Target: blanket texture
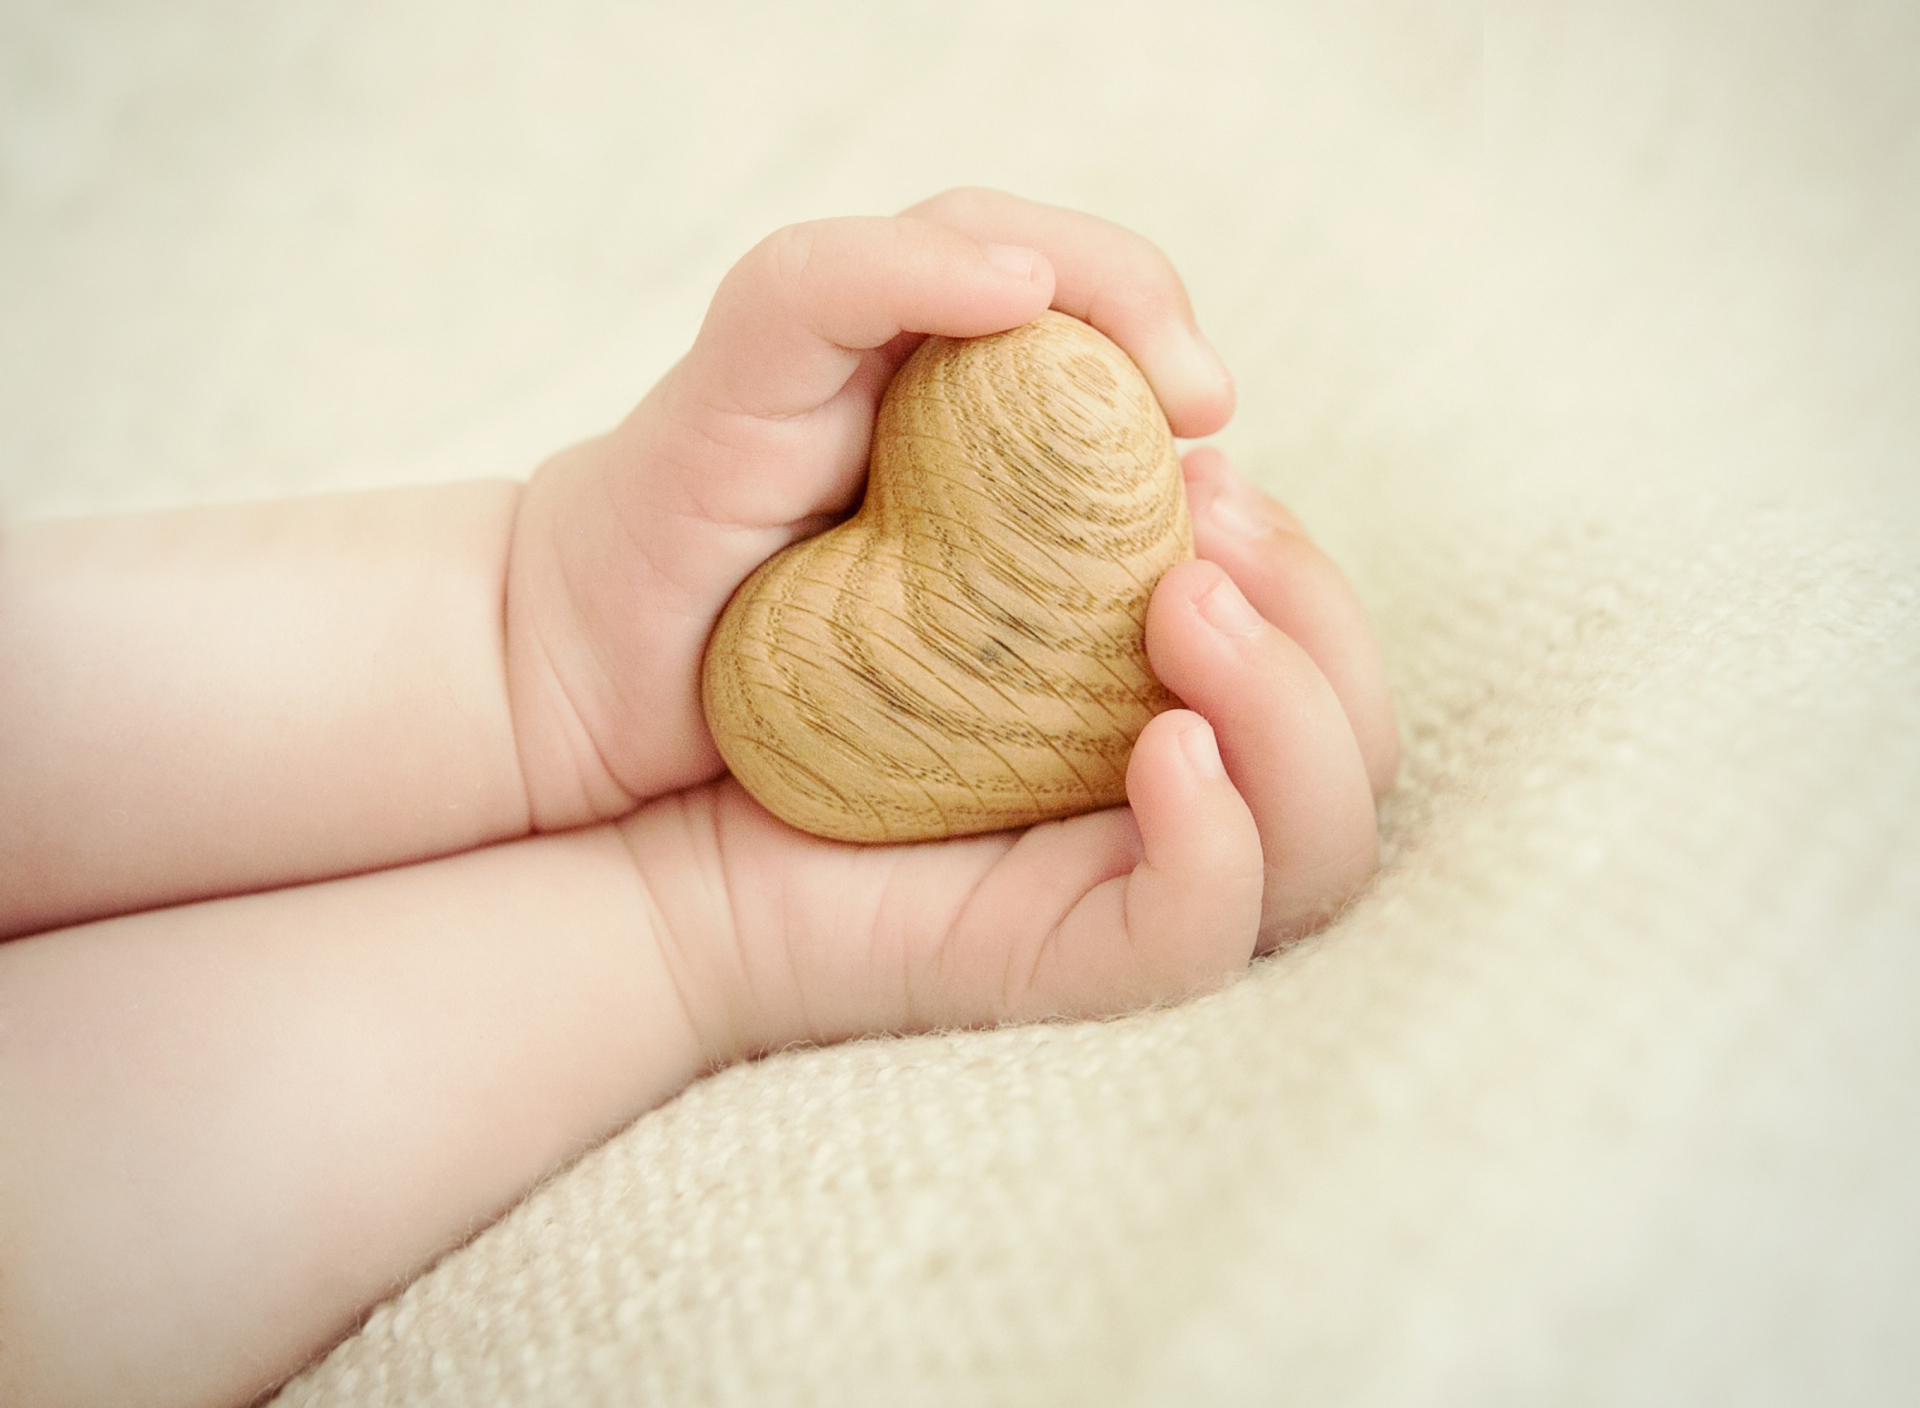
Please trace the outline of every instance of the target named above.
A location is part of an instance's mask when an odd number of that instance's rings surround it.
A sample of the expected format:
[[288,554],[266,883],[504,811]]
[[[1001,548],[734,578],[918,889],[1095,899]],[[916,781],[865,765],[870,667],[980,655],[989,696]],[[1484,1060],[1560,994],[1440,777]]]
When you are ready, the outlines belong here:
[[1920,396],[1920,7],[1885,3],[1154,3],[478,4],[10,3],[0,30],[0,509],[23,516],[528,471],[544,453],[617,417],[687,344],[718,275],[761,234],[800,217],[891,210],[963,181],[1093,210],[1154,237],[1187,275],[1203,325],[1240,380],[1241,412],[1221,442],[1295,509],[1352,573],[1382,634],[1408,746],[1378,883],[1335,924],[1211,999],[1104,1024],[1047,1026],[790,1052],[707,1080],[594,1151],[395,1297],[279,1396],[282,1405],[745,1403],[1900,1404],[1920,1385]]

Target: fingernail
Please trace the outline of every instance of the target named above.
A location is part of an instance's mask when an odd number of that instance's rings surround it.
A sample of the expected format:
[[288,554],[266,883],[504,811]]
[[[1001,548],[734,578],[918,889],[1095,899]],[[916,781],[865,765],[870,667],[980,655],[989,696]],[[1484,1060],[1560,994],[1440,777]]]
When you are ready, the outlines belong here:
[[[1166,341],[1159,344],[1154,384],[1168,408],[1181,407],[1184,419],[1177,418],[1176,434],[1209,434],[1220,428],[1231,408],[1234,391],[1231,376],[1204,337],[1195,330],[1177,331],[1169,328]],[[1203,424],[1196,418],[1201,407],[1212,407]]]
[[1000,272],[1023,281],[1031,279],[1037,259],[1037,251],[1029,247],[1001,244],[987,244],[982,246],[982,253],[989,264]]
[[1204,337],[1196,330],[1187,335],[1178,337],[1179,348],[1173,350],[1178,380],[1184,394],[1211,399],[1232,385],[1231,378],[1224,364]]
[[1211,527],[1239,541],[1253,542],[1272,532],[1275,526],[1269,515],[1262,512],[1262,506],[1242,482],[1230,482],[1221,486],[1204,510],[1204,516]]
[[1230,383],[1231,376],[1223,361],[1211,346],[1208,340],[1196,329],[1193,334],[1193,341],[1203,364],[1212,378],[1219,383]]
[[1189,726],[1181,735],[1180,742],[1189,764],[1198,776],[1208,779],[1224,778],[1226,774],[1215,736],[1210,726],[1202,721]]
[[1226,635],[1242,637],[1254,635],[1263,624],[1263,619],[1229,578],[1222,576],[1218,583],[1198,598],[1196,604],[1202,616],[1217,630]]

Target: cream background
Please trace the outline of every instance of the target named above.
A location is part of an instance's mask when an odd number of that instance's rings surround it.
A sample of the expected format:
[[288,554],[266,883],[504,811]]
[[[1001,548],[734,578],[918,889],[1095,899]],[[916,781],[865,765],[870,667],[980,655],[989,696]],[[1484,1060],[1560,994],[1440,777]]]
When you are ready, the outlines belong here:
[[613,1140],[387,1305],[281,1402],[1621,1404],[1907,1403],[1920,1383],[1920,434],[1920,9],[1905,3],[899,4],[59,4],[0,0],[0,505],[17,517],[505,473],[618,415],[685,346],[719,273],[762,233],[799,217],[889,210],[963,180],[1095,210],[1156,238],[1186,273],[1208,334],[1239,375],[1243,408],[1222,442],[1303,515],[1351,570],[1382,630],[1409,747],[1380,883],[1335,926],[1214,999],[1129,1020],[798,1052],[710,1080]]

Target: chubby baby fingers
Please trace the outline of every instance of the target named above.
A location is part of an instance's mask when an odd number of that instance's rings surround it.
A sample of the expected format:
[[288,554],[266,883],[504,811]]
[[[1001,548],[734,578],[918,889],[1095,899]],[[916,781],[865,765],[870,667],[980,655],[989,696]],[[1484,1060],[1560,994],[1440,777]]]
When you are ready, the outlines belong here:
[[754,246],[723,279],[684,369],[692,374],[706,400],[725,410],[773,418],[805,414],[830,400],[860,367],[862,354],[884,346],[905,332],[974,337],[1023,325],[1047,309],[1055,287],[1052,266],[1036,249],[976,238],[940,221],[906,217],[825,219],[784,228]]
[[910,208],[907,214],[942,222],[983,241],[1008,241],[1040,250],[1051,263],[1056,279],[1051,306],[1092,324],[1125,349],[1146,375],[1178,436],[1195,437],[1216,433],[1231,418],[1236,397],[1231,376],[1199,331],[1184,284],[1168,257],[1147,239],[1123,227],[1079,211],[1041,204],[992,189],[960,188],[941,193]]
[[1245,966],[1253,953],[1261,919],[1264,871],[1260,834],[1252,811],[1229,777],[1213,727],[1197,713],[1178,709],[1155,717],[1140,735],[1129,763],[1126,787],[1145,856],[1126,881],[1124,920],[1132,963],[1143,985],[1139,1000],[1161,1000],[1213,987]]
[[1198,554],[1222,566],[1260,613],[1308,654],[1340,699],[1361,750],[1376,797],[1388,792],[1399,769],[1400,741],[1383,661],[1360,600],[1339,566],[1313,543],[1293,515],[1236,471],[1222,450],[1204,445],[1189,452],[1183,462]]
[[[1135,746],[1126,776],[1130,805],[1033,828],[1021,836],[992,885],[975,898],[959,951],[970,954],[969,970],[1007,974],[989,988],[968,987],[977,1008],[985,995],[987,1012],[969,1011],[968,1019],[997,1021],[1113,1014],[1177,1000],[1218,987],[1247,965],[1259,926],[1263,879],[1260,839],[1251,814],[1226,774],[1211,728],[1200,716],[1181,709],[1151,720]],[[983,955],[1003,948],[1007,958],[988,962]]]
[[1227,773],[1251,810],[1263,850],[1265,885],[1259,944],[1261,952],[1321,926],[1369,880],[1379,865],[1374,797],[1366,762],[1339,697],[1306,651],[1262,616],[1220,565],[1199,560],[1180,564],[1166,574],[1153,595],[1147,622],[1148,654],[1162,682],[1215,725]]

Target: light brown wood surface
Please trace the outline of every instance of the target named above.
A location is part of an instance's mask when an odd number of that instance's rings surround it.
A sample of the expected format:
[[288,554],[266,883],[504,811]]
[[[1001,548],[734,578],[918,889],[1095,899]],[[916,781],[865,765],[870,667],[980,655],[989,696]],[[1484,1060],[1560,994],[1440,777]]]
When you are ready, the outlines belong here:
[[789,824],[825,837],[866,842],[915,841],[1015,827],[1122,803],[1129,750],[1148,719],[1176,703],[1150,672],[1142,639],[1147,600],[1163,571],[1193,553],[1182,476],[1167,422],[1142,374],[1119,348],[1084,322],[1053,312],[1015,331],[973,340],[929,339],[895,376],[878,415],[865,500],[854,518],[769,560],[740,587],[713,634],[702,673],[707,720],[727,766],[756,799]]

